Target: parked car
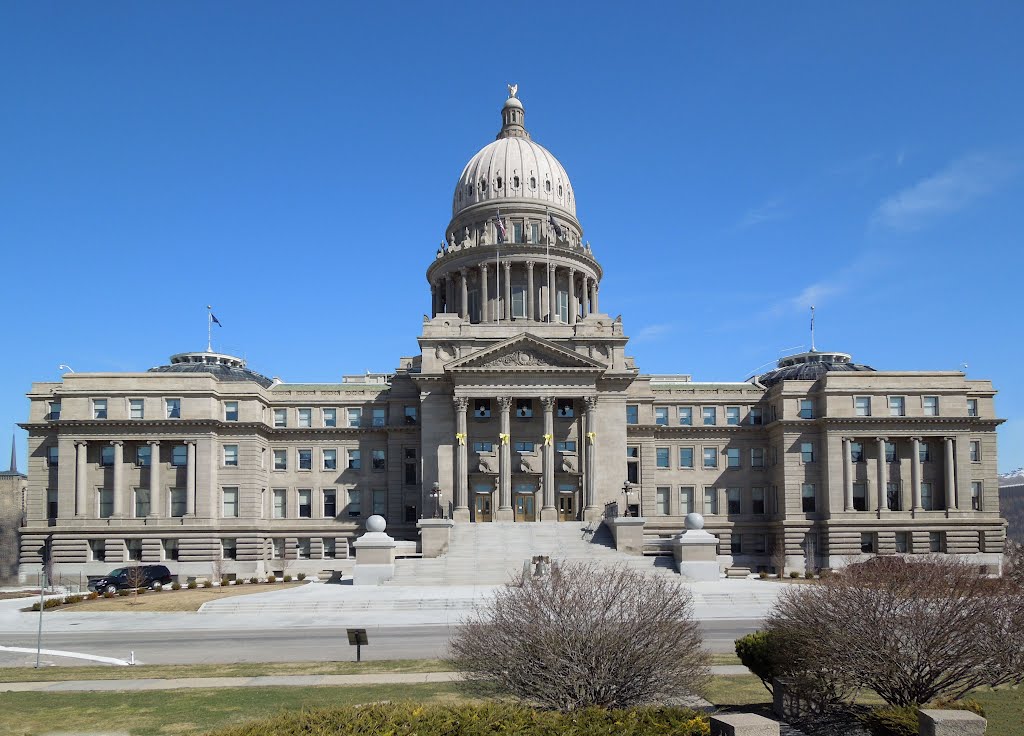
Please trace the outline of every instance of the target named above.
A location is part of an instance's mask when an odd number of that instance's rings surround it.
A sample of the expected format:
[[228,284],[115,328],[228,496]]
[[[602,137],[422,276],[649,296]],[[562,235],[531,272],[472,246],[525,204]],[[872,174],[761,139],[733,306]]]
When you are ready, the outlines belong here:
[[99,593],[112,592],[123,589],[146,587],[155,589],[164,584],[170,584],[173,580],[168,568],[163,565],[142,565],[138,566],[117,568],[107,575],[89,581],[88,588]]

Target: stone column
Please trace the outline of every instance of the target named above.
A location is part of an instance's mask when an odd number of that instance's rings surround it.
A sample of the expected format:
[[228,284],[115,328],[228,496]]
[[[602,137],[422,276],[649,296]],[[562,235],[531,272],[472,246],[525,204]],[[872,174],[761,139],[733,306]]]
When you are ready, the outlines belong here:
[[576,272],[574,268],[569,268],[568,277],[568,295],[569,325],[576,325],[578,310],[576,292]]
[[148,442],[150,449],[150,467],[149,476],[150,498],[150,517],[158,517],[162,516],[162,498],[160,456],[160,441],[152,440]]
[[876,437],[878,458],[877,461],[878,507],[879,511],[888,511],[887,480],[885,451],[886,437]]
[[504,320],[510,320],[512,315],[511,294],[511,268],[512,264],[510,260],[506,260],[502,263],[504,270],[504,282],[503,286],[504,304],[502,308],[502,312]]
[[76,455],[75,495],[76,511],[76,516],[81,517],[86,517],[88,513],[87,476],[88,471],[87,460],[87,455],[88,443],[85,441],[75,441]]
[[488,267],[485,262],[479,265],[480,271],[480,293],[481,315],[480,322],[488,322],[490,318],[490,313],[488,295]]
[[452,274],[448,274],[444,279],[445,285],[445,302],[444,309],[445,313],[452,313],[455,297],[454,282]]
[[599,313],[598,299],[598,295],[599,285],[597,279],[595,278],[592,289],[592,313]]
[[555,403],[555,399],[551,397],[541,397],[540,402],[544,413],[543,424],[543,431],[545,436],[542,440],[542,471],[543,497],[541,515],[541,521],[557,521],[558,516],[555,499],[554,474],[553,414]]
[[463,319],[469,319],[468,302],[468,286],[467,282],[468,272],[468,268],[459,268],[461,290],[460,297],[459,312]]
[[458,396],[453,398],[456,417],[456,427],[457,431],[455,465],[455,477],[454,488],[455,504],[453,519],[458,522],[468,522],[470,517],[468,505],[468,479],[467,416],[469,401],[467,397]]
[[557,322],[557,304],[556,281],[556,266],[553,264],[548,264],[548,321],[551,325]]
[[951,437],[946,437],[944,442],[945,486],[945,505],[947,510],[957,510],[958,508],[955,480],[955,456],[954,439]]
[[511,504],[511,454],[510,431],[510,410],[513,398],[505,396],[496,398],[500,411],[499,464],[499,506],[495,518],[499,521],[512,521],[514,516]]
[[853,472],[851,458],[851,438],[845,437],[842,440],[843,466],[844,490],[844,506],[846,511],[850,511],[854,510],[853,490]]
[[529,260],[525,263],[527,275],[526,308],[527,319],[531,321],[538,321],[538,316],[535,310],[534,277],[535,261]]
[[186,471],[186,508],[185,517],[195,517],[196,491],[196,441],[186,441],[187,454]]
[[584,309],[584,317],[592,313],[592,288],[591,286],[593,278],[587,275],[584,280],[584,298],[585,302]]
[[596,510],[595,489],[595,474],[597,446],[596,423],[597,396],[586,396],[585,400],[586,406],[586,438],[587,443],[585,463],[585,518],[589,517],[589,513]]
[[921,438],[917,437],[912,437],[912,460],[911,475],[912,497],[913,511],[918,511],[923,510],[921,495],[921,475],[920,446]]
[[122,517],[131,516],[128,512],[128,501],[126,491],[124,487],[123,450],[123,441],[111,441],[110,445],[114,448],[114,452],[112,480],[114,501],[113,512],[113,517]]
[[439,303],[438,282],[433,280],[430,284],[431,292],[431,300],[432,304],[431,309],[431,317],[436,316],[439,312]]

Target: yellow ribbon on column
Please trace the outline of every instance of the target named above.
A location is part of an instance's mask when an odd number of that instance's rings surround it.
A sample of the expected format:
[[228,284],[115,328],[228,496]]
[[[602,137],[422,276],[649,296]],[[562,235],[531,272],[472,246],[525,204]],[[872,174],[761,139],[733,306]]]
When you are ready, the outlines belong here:
[[552,435],[550,434],[543,434],[543,442],[544,446],[550,446],[552,441]]
[[456,438],[459,445],[465,445],[466,441],[466,433],[456,433]]
[[596,439],[596,432],[591,431],[587,433],[587,437],[590,443],[590,444],[594,444]]
[[509,443],[510,435],[506,433],[500,433],[499,438],[501,443],[506,445]]

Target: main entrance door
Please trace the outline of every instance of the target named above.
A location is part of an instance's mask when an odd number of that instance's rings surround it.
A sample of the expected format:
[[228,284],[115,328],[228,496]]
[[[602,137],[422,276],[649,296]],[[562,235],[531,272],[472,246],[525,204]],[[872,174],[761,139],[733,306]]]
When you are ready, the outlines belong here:
[[560,494],[558,501],[558,521],[572,521],[576,520],[575,498],[575,494]]
[[489,522],[492,520],[491,503],[491,494],[475,494],[475,507],[474,520],[477,522]]
[[535,521],[535,495],[532,493],[516,493],[513,497],[513,504],[515,516],[515,521]]

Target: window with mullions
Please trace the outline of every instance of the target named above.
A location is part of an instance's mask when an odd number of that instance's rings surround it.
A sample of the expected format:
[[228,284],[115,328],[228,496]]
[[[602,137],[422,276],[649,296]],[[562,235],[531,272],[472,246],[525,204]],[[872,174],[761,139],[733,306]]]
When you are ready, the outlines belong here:
[[535,452],[535,442],[523,441],[521,442],[514,442],[514,450],[517,452]]
[[557,399],[556,404],[556,416],[560,418],[570,418],[574,417],[574,404],[572,399]]
[[805,513],[812,513],[816,512],[816,494],[814,484],[803,484],[801,496],[802,500],[802,511]]
[[491,405],[489,399],[475,399],[473,403],[473,417],[479,419],[491,418]]
[[337,469],[337,449],[322,449],[323,470],[332,471]]
[[703,467],[708,469],[713,468],[717,468],[718,460],[718,452],[717,448],[711,447],[705,447],[703,450]]
[[733,469],[737,469],[741,467],[740,460],[740,448],[726,448],[727,468]]
[[166,413],[166,417],[169,419],[177,419],[181,417],[181,399],[165,399]]
[[669,422],[669,418],[668,414],[669,410],[668,407],[655,407],[654,411],[655,413],[655,424],[659,426],[668,426]]
[[854,483],[852,488],[853,492],[853,509],[856,511],[867,511],[867,490],[865,484],[861,483]]
[[716,407],[702,407],[702,417],[703,425],[708,426],[714,426],[716,423]]
[[337,408],[324,408],[322,411],[322,416],[323,426],[329,428],[333,428],[337,426]]
[[140,420],[144,418],[144,399],[129,399],[129,415],[130,419]]
[[512,302],[512,318],[527,318],[526,299],[526,291],[525,287],[519,286],[513,286],[511,290]]
[[141,445],[136,447],[136,465],[139,467],[150,467],[152,463],[152,447],[148,445]]
[[814,447],[813,443],[805,442],[800,444],[801,460],[804,463],[810,463],[814,462]]
[[886,463],[894,463],[898,462],[898,457],[896,444],[893,442],[884,442],[885,460]]
[[298,465],[298,470],[312,470],[312,455],[313,453],[311,448],[297,449]]
[[803,419],[814,419],[814,405],[812,400],[808,399],[799,399],[799,417]]
[[273,470],[280,471],[287,470],[288,465],[287,458],[287,450],[283,449],[275,449],[272,451],[273,455]]
[[742,513],[741,498],[741,492],[739,488],[727,488],[727,513],[731,515],[737,515]]
[[694,465],[694,447],[679,447],[679,467],[685,469],[693,469]]
[[488,453],[493,452],[493,443],[485,441],[478,441],[473,443],[473,451],[477,453],[487,452]]
[[225,467],[237,467],[239,463],[238,454],[238,445],[231,444],[231,445],[223,445],[223,462]]
[[734,426],[738,426],[740,423],[740,407],[731,406],[726,408],[726,415],[727,425]]
[[680,426],[692,426],[693,422],[693,407],[678,407],[678,420]]
[[386,463],[385,450],[381,449],[371,450],[371,456],[372,470],[377,471],[382,471],[386,469]]
[[237,422],[239,419],[239,405],[237,401],[226,401],[224,404],[224,420],[230,422]]
[[569,303],[568,292],[564,290],[558,290],[557,295],[557,312],[559,323],[567,324],[569,320]]
[[297,411],[297,426],[303,428],[308,428],[312,426],[312,408],[299,408]]
[[766,510],[765,503],[765,491],[763,487],[755,487],[751,489],[751,514],[764,515]]
[[638,424],[638,405],[626,405],[626,425],[634,425]]
[[570,452],[576,452],[577,448],[577,444],[576,441],[562,441],[560,442],[556,442],[556,450],[561,453]]
[[658,447],[656,450],[656,467],[668,469],[670,466],[670,448],[666,447]]

